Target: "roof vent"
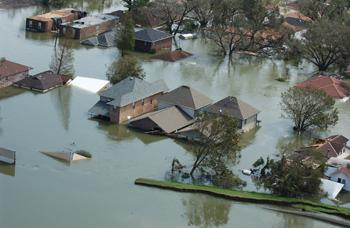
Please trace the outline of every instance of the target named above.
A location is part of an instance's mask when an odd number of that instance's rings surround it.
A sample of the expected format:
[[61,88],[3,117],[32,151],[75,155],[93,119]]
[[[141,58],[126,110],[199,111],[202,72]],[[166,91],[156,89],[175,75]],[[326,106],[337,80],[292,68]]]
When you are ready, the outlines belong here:
[[130,80],[133,80],[133,77],[130,77]]

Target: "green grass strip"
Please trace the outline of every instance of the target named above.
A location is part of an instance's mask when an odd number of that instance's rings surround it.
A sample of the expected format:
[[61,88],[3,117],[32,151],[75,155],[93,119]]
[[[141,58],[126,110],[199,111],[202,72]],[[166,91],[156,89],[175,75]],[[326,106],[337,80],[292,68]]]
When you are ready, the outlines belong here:
[[329,214],[336,215],[340,216],[344,218],[350,219],[350,209],[328,205],[307,200],[298,199],[294,198],[280,197],[269,194],[245,191],[233,190],[219,188],[215,187],[200,185],[185,184],[181,183],[148,179],[143,178],[139,178],[135,180],[135,184],[155,187],[177,191],[186,192],[191,192],[204,193],[228,199],[246,202],[271,204],[278,205],[293,206],[299,208],[303,208],[308,211],[317,212],[321,212]]

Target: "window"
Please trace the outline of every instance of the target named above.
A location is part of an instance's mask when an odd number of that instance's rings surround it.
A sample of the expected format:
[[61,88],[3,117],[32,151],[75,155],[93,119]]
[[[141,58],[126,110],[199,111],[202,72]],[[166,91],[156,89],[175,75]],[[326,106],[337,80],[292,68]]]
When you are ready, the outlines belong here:
[[144,99],[142,99],[142,107],[144,104]]
[[150,101],[150,104],[152,104],[152,98]]
[[66,19],[62,19],[62,23],[66,23]]
[[22,76],[24,76],[24,72],[22,72]]
[[342,181],[342,184],[346,185],[344,184],[346,184],[346,180],[344,178]]
[[135,109],[135,102],[133,102],[133,109]]
[[100,28],[99,24],[97,27],[96,25],[96,30],[99,30]]
[[113,110],[116,111],[116,106],[113,106]]
[[9,76],[5,77],[5,81],[8,81],[8,77]]
[[244,124],[247,124],[247,119],[245,119],[244,122]]
[[145,40],[144,42],[144,46],[147,46],[147,42]]
[[38,29],[41,29],[41,22],[38,22]]
[[337,182],[340,183],[341,183],[341,178],[338,178]]
[[30,29],[32,26],[32,21],[30,19],[29,24]]
[[63,33],[67,32],[66,31],[66,27],[63,27]]

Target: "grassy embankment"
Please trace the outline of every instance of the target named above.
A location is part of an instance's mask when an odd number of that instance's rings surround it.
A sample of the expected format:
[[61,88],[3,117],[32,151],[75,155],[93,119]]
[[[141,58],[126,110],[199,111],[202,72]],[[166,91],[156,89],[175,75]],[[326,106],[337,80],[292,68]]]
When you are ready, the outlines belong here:
[[223,189],[214,187],[199,185],[184,184],[180,183],[147,179],[141,178],[135,179],[135,184],[148,186],[155,187],[177,191],[186,192],[191,192],[204,193],[228,199],[239,201],[257,203],[273,204],[276,205],[290,206],[298,208],[302,208],[305,210],[313,212],[320,212],[339,216],[350,220],[350,209],[322,204],[323,203],[312,202],[312,201],[293,198],[280,197],[269,194],[253,192]]

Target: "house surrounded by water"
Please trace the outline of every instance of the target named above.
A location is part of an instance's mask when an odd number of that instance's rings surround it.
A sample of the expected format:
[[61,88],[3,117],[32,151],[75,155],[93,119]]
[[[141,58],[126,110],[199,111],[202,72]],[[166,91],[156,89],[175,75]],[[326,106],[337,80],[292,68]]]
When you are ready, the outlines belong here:
[[74,39],[81,39],[89,37],[98,35],[99,34],[104,33],[113,29],[116,28],[119,23],[119,17],[109,15],[105,15],[101,14],[103,15],[93,15],[89,17],[85,17],[80,19],[73,22],[73,24],[69,23],[65,23],[60,25],[60,35],[64,35],[66,33],[67,27],[72,27],[74,30]]
[[162,79],[151,83],[145,81],[140,79],[129,76],[125,79],[99,94],[100,99],[89,111],[89,112],[100,116],[109,118],[111,122],[120,123],[157,109],[158,105],[158,101],[156,99],[168,91],[170,90]]
[[13,62],[6,60],[4,62],[0,62],[0,74],[1,78],[0,83],[0,88],[2,87],[6,87],[12,85],[13,83],[28,77],[29,75],[29,70],[34,68],[23,65]]
[[52,11],[48,13],[43,14],[30,17],[26,19],[26,29],[32,31],[43,32],[56,31],[61,23],[65,23],[79,19],[86,16],[87,12],[78,10],[71,8],[66,8],[64,9],[63,9]]

